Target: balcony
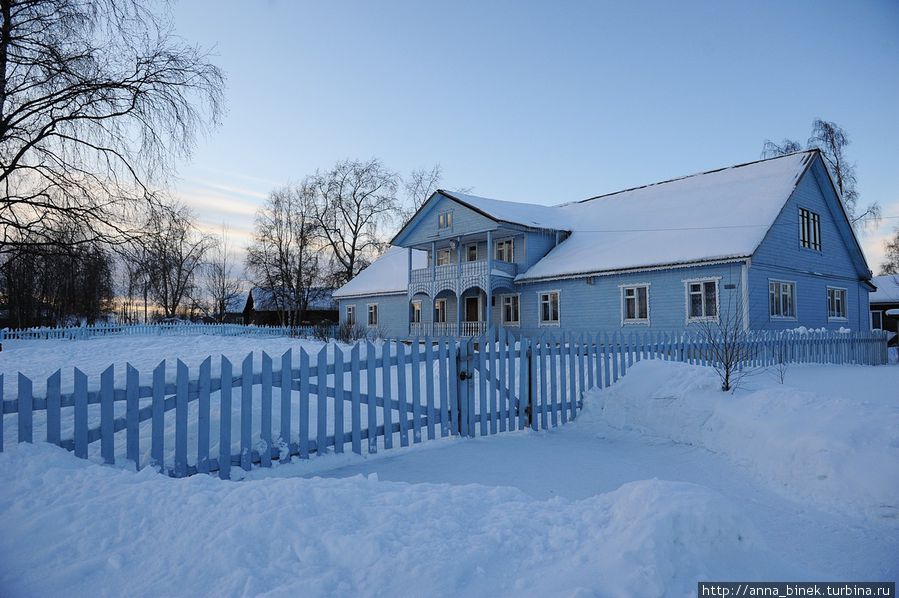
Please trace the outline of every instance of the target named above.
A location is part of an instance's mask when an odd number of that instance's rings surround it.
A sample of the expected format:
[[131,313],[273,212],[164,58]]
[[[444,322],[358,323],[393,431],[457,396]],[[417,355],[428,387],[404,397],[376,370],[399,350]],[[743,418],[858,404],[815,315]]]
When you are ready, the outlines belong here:
[[[461,293],[468,288],[475,286],[486,289],[489,284],[488,262],[484,260],[467,262],[455,263],[433,267],[415,269],[410,272],[410,295],[417,293],[424,293],[433,296],[443,290],[451,290],[457,293]],[[504,274],[511,278],[517,274],[517,264],[504,262],[494,260],[493,265],[493,275],[500,273]]]

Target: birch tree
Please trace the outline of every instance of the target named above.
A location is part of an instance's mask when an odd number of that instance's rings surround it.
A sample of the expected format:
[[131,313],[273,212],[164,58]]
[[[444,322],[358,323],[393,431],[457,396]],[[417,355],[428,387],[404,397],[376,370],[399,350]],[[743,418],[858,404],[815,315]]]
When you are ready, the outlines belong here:
[[[846,154],[846,148],[850,143],[849,134],[837,124],[818,118],[812,122],[812,132],[806,144],[806,149],[819,149],[827,166],[853,227],[857,229],[880,220],[881,208],[878,202],[872,202],[865,206],[859,206],[859,194],[857,187],[856,167]],[[802,150],[802,145],[796,140],[785,139],[779,144],[766,139],[763,150],[762,156],[766,158],[784,155]]]
[[292,326],[301,323],[310,302],[316,299],[321,290],[323,247],[315,203],[315,188],[312,180],[307,179],[298,185],[284,187],[271,192],[265,205],[256,214],[254,237],[247,254],[247,268],[255,285],[268,296],[279,314],[281,324]]
[[173,32],[167,15],[156,11],[167,6],[144,0],[0,0],[0,254],[25,246],[38,247],[60,242],[52,232],[72,227],[88,233],[70,241],[80,245],[94,242],[121,243],[138,233],[139,212],[160,202],[159,192],[176,162],[188,156],[198,133],[216,123],[221,113],[223,75],[201,51],[184,43]]

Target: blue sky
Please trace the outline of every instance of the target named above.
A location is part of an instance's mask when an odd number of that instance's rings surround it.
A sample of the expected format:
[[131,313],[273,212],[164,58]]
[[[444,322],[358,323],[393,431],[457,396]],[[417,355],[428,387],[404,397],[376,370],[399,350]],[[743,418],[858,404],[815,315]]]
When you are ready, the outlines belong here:
[[346,158],[378,157],[400,174],[440,162],[446,187],[472,186],[477,195],[550,205],[758,158],[765,138],[806,140],[815,116],[838,122],[851,134],[850,156],[857,164],[862,201],[879,200],[887,219],[860,238],[875,272],[882,256],[882,242],[899,222],[899,2],[669,2],[647,3],[558,2],[306,2],[282,0],[255,2],[184,0],[173,5],[176,31],[190,42],[213,48],[214,60],[227,74],[227,114],[221,126],[198,144],[192,162],[181,167],[178,191],[211,229],[226,221],[240,244],[247,242],[253,212],[270,189]]

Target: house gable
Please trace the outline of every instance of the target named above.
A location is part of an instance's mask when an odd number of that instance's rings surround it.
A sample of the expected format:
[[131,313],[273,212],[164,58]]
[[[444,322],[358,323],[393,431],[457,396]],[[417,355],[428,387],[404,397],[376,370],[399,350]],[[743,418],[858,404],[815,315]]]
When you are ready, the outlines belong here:
[[[846,214],[820,156],[816,152],[815,159],[811,162],[751,258],[749,273],[749,323],[753,329],[789,329],[801,326],[814,328],[827,327],[847,327],[858,331],[868,327],[868,288],[871,274]],[[791,317],[772,317],[769,312],[769,283],[773,280],[794,283],[795,314]],[[807,209],[820,217],[820,249],[803,248],[800,239],[800,209]],[[830,319],[827,312],[828,288],[845,289],[847,306],[845,319]]]
[[[441,190],[433,194],[427,201],[405,225],[391,241],[392,245],[407,247],[456,237],[460,234],[467,234],[489,230],[495,230],[498,226],[498,222],[487,215],[472,208],[446,195]],[[438,224],[439,215],[444,212],[452,214],[452,225],[441,229]]]
[[[806,169],[795,188],[752,256],[754,265],[781,267],[785,264],[792,270],[818,274],[841,276],[857,280],[869,280],[871,274],[841,202],[836,193],[821,157],[818,153]],[[822,245],[820,250],[800,247],[800,210],[804,208],[819,215]]]

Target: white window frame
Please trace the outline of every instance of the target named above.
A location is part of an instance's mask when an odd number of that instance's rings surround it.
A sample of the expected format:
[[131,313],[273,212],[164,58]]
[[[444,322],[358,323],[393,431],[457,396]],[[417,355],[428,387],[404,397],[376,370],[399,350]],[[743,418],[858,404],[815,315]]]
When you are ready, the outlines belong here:
[[[872,310],[870,318],[871,320],[871,330],[883,330],[883,310]],[[878,314],[879,319],[881,324],[877,327],[874,327],[873,318],[874,320],[874,314]]]
[[[792,280],[776,279],[768,278],[768,293],[769,315],[769,320],[794,321],[798,320],[798,291],[796,281]],[[793,315],[788,316],[771,314],[771,306],[770,302],[771,286],[772,282],[781,285],[792,285],[792,299]],[[782,291],[779,291],[778,298],[778,305],[782,308]]]
[[[515,248],[514,237],[508,237],[506,238],[494,240],[494,260],[507,263],[514,263],[515,253]],[[498,255],[498,251],[501,246],[505,246],[508,243],[509,253],[508,259],[501,259]],[[505,257],[505,250],[504,252],[503,251]]]
[[[447,323],[448,321],[447,298],[439,298],[434,300],[434,313],[433,315],[434,323]],[[438,313],[442,313],[442,319],[438,318]]]
[[[513,327],[520,327],[521,313],[521,308],[520,293],[508,294],[500,295],[501,313],[501,321],[503,325]],[[506,320],[506,300],[508,299],[511,301],[514,297],[516,304],[517,319],[513,321],[510,320]]]
[[350,326],[356,326],[356,305],[345,305],[345,323]]
[[[415,300],[411,302],[412,312],[410,315],[410,323],[421,323],[422,319],[422,300]],[[416,313],[418,314],[418,319],[414,318]]]
[[448,210],[446,211],[441,211],[438,215],[438,230],[452,230],[453,226],[453,210]]
[[[379,303],[367,303],[367,327],[371,328],[379,326]],[[374,320],[372,323],[372,313],[374,313]]]
[[[683,280],[684,286],[685,316],[686,323],[709,322],[720,322],[720,294],[721,286],[720,284],[721,276],[710,276]],[[709,282],[715,282],[715,316],[709,316],[704,315],[698,316],[691,316],[690,310],[691,304],[690,300],[691,296],[690,284],[702,284],[703,286],[701,294],[703,315],[706,311],[706,306],[704,285]]]
[[[436,266],[445,266],[452,265],[453,262],[452,257],[452,250],[449,248],[438,248],[436,251]],[[441,263],[441,256],[446,256],[446,263]]]
[[[479,261],[479,247],[477,243],[473,243],[465,245],[465,262],[474,262]],[[470,259],[470,250],[474,247],[474,259]]]
[[[848,289],[846,288],[832,286],[828,286],[826,290],[826,306],[828,318],[828,321],[839,321],[843,322],[848,321]],[[840,301],[843,315],[832,316],[830,308],[830,297],[831,291],[841,292],[842,296]]]
[[[821,219],[819,214],[807,208],[799,207],[799,236],[800,248],[820,252],[822,248],[820,224]],[[806,233],[804,224],[803,213],[808,214],[809,226],[808,236]]]
[[[650,325],[650,289],[651,283],[646,282],[644,283],[619,284],[620,294],[620,303],[621,325]],[[639,317],[631,318],[626,318],[626,309],[627,291],[634,290],[635,314],[639,315],[638,294],[636,290],[640,288],[646,288],[646,318]]]
[[[560,326],[561,320],[561,289],[550,290],[537,292],[538,324],[541,327],[556,327]],[[553,295],[554,293],[557,297],[557,311],[558,319],[544,321],[542,309],[543,300],[543,296]]]

